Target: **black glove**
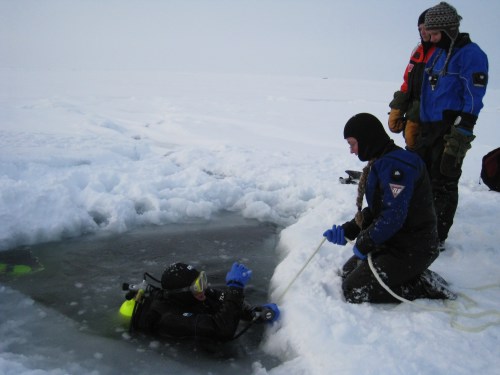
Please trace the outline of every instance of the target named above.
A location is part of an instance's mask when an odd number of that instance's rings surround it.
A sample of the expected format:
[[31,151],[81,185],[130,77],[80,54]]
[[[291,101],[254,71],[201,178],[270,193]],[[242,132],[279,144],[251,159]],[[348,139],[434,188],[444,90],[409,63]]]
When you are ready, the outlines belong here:
[[255,307],[252,311],[252,317],[256,318],[256,322],[266,322],[271,323],[279,319],[280,311],[277,305],[273,303],[269,303],[264,305]]
[[445,146],[440,166],[440,170],[443,175],[449,177],[460,177],[463,160],[467,152],[471,147],[471,143],[475,138],[473,131],[476,117],[468,114],[461,114],[455,121],[454,125],[451,126],[450,132],[444,136]]

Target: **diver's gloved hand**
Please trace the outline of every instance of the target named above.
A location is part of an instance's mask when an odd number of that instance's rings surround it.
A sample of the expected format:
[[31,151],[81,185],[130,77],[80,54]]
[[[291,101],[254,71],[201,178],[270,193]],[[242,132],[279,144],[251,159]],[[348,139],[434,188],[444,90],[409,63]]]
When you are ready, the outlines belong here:
[[279,319],[280,311],[277,305],[273,303],[269,303],[264,305],[255,307],[252,311],[252,315],[256,320],[258,322],[265,322],[270,323],[274,322]]
[[330,242],[340,245],[344,246],[347,242],[345,238],[344,229],[339,225],[333,225],[332,229],[330,229],[324,232],[323,236]]
[[235,262],[232,266],[231,270],[227,273],[226,278],[226,285],[231,287],[244,288],[250,279],[252,274],[252,271],[242,264]]
[[354,246],[353,248],[353,252],[356,257],[362,260],[366,260],[367,258],[367,256],[360,251],[357,247],[358,246]]

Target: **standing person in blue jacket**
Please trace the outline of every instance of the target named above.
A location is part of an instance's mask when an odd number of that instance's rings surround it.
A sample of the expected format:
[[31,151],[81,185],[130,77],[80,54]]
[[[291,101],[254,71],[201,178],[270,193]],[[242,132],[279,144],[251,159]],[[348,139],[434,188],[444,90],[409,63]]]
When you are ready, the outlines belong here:
[[[373,114],[361,113],[352,117],[345,125],[344,134],[352,153],[356,154],[360,160],[369,162],[363,171],[358,187],[357,207],[358,211],[354,219],[341,225],[335,225],[324,233],[329,242],[340,245],[346,245],[347,239],[356,241],[353,249],[354,255],[345,263],[341,274],[343,278],[342,289],[347,301],[353,303],[371,302],[376,303],[398,302],[378,282],[369,266],[367,255],[371,254],[374,267],[384,282],[394,292],[405,299],[412,300],[419,298],[444,299],[453,297],[444,280],[428,268],[438,256],[437,241],[436,218],[432,202],[431,186],[425,166],[419,156],[394,144],[385,131],[380,121]],[[364,195],[369,206],[362,209]]]
[[440,245],[440,250],[444,250],[444,242],[452,225],[458,203],[458,184],[462,171],[462,166],[465,155],[475,137],[473,133],[478,116],[483,106],[483,98],[486,92],[488,77],[488,60],[486,55],[477,44],[473,43],[467,33],[459,33],[460,17],[454,7],[444,1],[426,11],[425,27],[437,48],[432,57],[427,63],[424,75],[421,97],[420,118],[421,122],[420,131],[416,141],[415,150],[423,159],[430,175],[437,218],[437,226]]

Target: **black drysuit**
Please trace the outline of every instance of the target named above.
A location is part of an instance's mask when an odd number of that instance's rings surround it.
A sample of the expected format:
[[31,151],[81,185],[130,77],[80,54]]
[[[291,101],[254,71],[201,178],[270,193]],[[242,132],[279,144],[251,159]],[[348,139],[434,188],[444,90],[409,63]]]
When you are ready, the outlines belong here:
[[242,288],[228,287],[223,291],[210,288],[205,291],[206,300],[202,301],[196,300],[190,292],[167,294],[162,290],[154,290],[139,304],[132,318],[132,328],[150,334],[166,338],[179,338],[183,337],[206,338],[221,341],[226,341],[232,339],[238,326],[240,319],[251,320],[251,307],[244,302],[244,293]]
[[[356,246],[363,255],[371,254],[375,268],[385,283],[397,294],[406,299],[413,300],[417,298],[443,298],[442,294],[436,292],[432,286],[437,276],[427,269],[438,255],[436,220],[430,183],[425,166],[418,156],[388,142],[384,150],[373,164],[366,183],[366,198],[369,205],[363,211],[363,224],[361,230],[354,220],[343,224],[345,236],[350,239],[356,238]],[[397,301],[378,282],[369,267],[367,260],[361,261],[354,256],[343,267],[342,275],[344,279],[342,287],[346,301],[354,303],[368,302],[385,303]]]

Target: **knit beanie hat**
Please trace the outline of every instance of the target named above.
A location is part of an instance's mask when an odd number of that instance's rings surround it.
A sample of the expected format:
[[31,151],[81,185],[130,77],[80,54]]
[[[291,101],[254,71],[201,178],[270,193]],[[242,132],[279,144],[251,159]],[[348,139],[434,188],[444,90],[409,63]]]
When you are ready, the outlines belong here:
[[351,137],[355,138],[358,143],[358,158],[362,161],[367,161],[380,156],[390,139],[385,130],[381,122],[374,116],[368,113],[359,113],[348,120],[344,128],[344,139]]
[[182,288],[189,287],[193,282],[199,275],[199,271],[198,271],[192,266],[187,264],[181,263],[173,263],[165,269],[162,275],[161,282],[162,288],[168,290],[180,289]]
[[453,40],[455,40],[459,33],[459,27],[462,17],[458,15],[457,11],[454,7],[449,4],[445,2],[440,2],[439,4],[429,9],[428,10],[425,16],[425,25],[426,29],[431,30],[437,30],[444,31]]
[[421,14],[418,19],[417,26],[418,26],[425,23],[425,17],[428,10],[428,9],[421,13]]

